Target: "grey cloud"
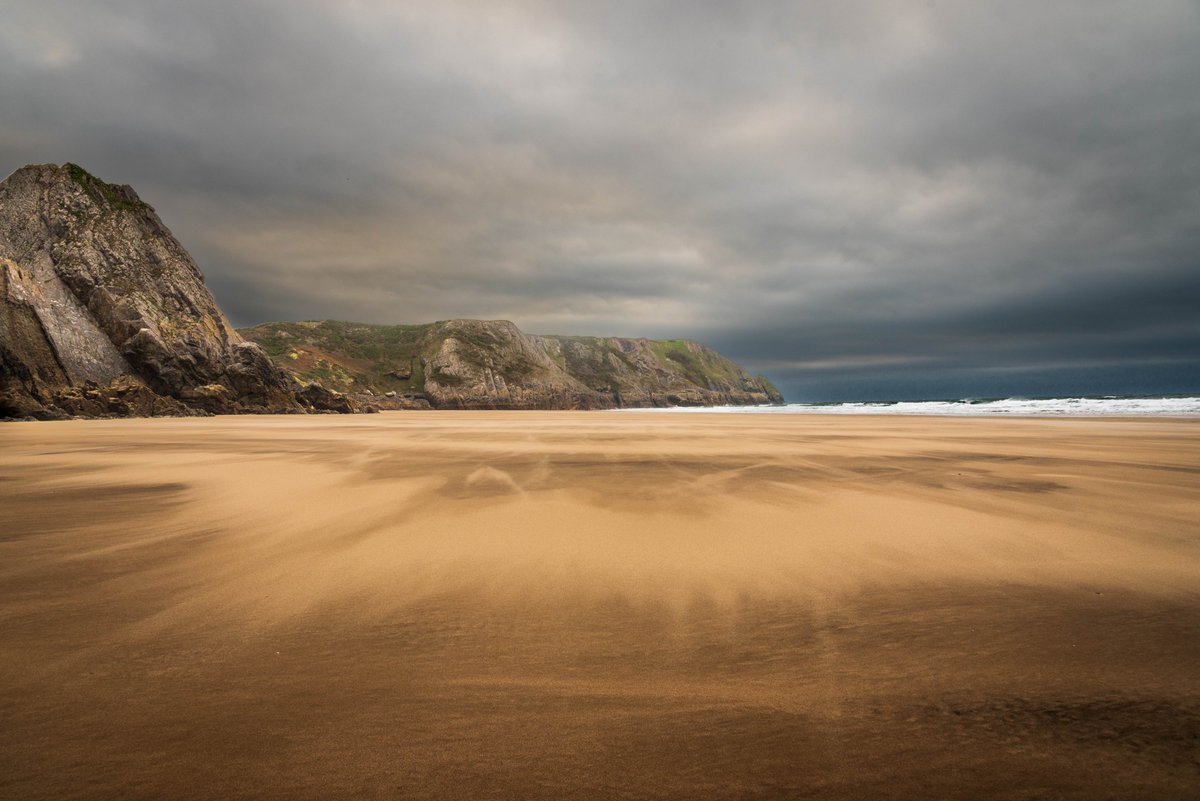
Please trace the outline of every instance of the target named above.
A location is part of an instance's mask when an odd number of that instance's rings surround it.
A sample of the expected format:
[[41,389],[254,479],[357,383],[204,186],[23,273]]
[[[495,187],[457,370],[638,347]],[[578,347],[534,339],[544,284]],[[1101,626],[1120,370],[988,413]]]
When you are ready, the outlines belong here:
[[604,3],[391,3],[278,2],[0,2],[7,23],[0,31],[0,165],[74,160],[107,179],[134,184],[199,259],[220,301],[238,323],[327,316],[389,323],[466,316],[511,318],[531,332],[696,336],[774,377],[795,397],[945,389],[1064,380],[1198,390],[1200,281],[1200,54],[1200,6],[1183,0],[1139,6],[1116,2]]

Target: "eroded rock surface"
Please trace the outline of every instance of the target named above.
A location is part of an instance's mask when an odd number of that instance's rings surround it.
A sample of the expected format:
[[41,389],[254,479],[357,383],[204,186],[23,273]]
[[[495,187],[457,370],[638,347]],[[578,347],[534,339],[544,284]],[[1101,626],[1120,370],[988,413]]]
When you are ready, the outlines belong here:
[[277,364],[301,380],[317,382],[382,408],[487,408],[588,409],[632,407],[770,404],[783,402],[782,396],[766,378],[752,375],[717,352],[693,341],[528,335],[508,321],[452,320],[420,325],[381,326],[328,320],[265,324],[240,331],[244,337],[260,342]]
[[276,367],[258,345],[245,342],[229,324],[206,287],[200,269],[155,213],[130,187],[106,184],[74,164],[27,166],[0,183],[0,417],[102,416],[260,412],[300,412],[309,410],[293,377]]
[[452,320],[422,325],[374,326],[333,321],[264,324],[240,333],[231,327],[205,285],[198,266],[150,207],[130,187],[107,184],[74,164],[25,166],[0,183],[0,418],[307,412],[356,412],[419,408],[579,409],[648,406],[780,403],[783,399],[766,378],[752,375],[714,351],[691,341],[527,335],[509,321]]
[[420,357],[424,377],[424,393],[432,405],[441,408],[508,408],[573,409],[604,408],[609,405],[604,397],[561,369],[552,359],[536,338],[527,336],[509,321],[452,320],[432,325],[425,338],[427,352],[436,348],[430,357]]

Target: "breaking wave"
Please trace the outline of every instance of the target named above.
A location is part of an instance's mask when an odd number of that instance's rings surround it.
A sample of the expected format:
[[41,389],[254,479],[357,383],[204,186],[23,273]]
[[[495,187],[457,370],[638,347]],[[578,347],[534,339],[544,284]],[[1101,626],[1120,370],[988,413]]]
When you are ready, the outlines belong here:
[[1131,396],[1096,396],[1059,398],[1012,398],[869,402],[818,403],[792,403],[780,406],[704,407],[679,407],[638,411],[678,411],[726,413],[811,414],[865,414],[1001,416],[1200,416],[1200,397],[1184,396],[1135,397]]

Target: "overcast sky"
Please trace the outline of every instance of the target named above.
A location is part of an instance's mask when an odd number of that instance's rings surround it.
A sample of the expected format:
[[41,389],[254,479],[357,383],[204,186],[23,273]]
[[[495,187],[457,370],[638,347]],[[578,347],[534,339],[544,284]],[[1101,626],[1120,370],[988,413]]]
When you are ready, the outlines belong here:
[[693,337],[772,377],[792,400],[1200,390],[1200,2],[1171,1],[826,2],[352,2],[71,2],[0,0],[0,174],[27,163],[76,161],[107,181],[133,184],[198,260],[217,299],[235,324],[327,317],[384,323],[467,317],[511,319],[528,332]]

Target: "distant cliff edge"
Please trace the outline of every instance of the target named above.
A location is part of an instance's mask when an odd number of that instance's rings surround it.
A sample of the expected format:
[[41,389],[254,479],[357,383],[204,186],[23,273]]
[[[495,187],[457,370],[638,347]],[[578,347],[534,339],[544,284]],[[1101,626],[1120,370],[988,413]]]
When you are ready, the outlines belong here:
[[782,395],[765,377],[752,375],[712,349],[691,341],[533,335],[524,333],[509,321],[452,320],[420,325],[371,325],[328,320],[266,324],[238,330],[245,339],[260,343],[275,363],[303,382],[316,382],[327,388],[382,407],[585,409],[636,407],[736,405],[783,403]]
[[712,350],[685,340],[608,339],[528,336],[508,322],[457,320],[417,326],[374,326],[334,322],[274,323],[235,332],[217,305],[196,264],[155,213],[129,186],[108,184],[70,164],[24,166],[0,183],[0,419],[375,411],[381,408],[605,408],[633,406],[777,403],[783,399],[765,378],[753,377]]

